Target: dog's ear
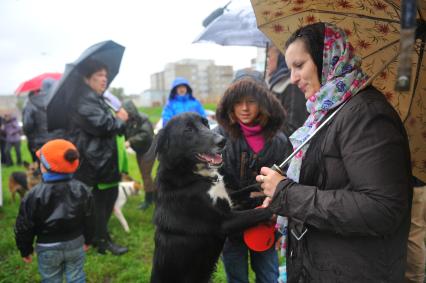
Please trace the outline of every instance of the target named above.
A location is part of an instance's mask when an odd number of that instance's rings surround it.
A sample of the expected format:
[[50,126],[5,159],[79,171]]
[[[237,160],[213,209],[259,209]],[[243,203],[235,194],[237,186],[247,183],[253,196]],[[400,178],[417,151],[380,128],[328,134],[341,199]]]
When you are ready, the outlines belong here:
[[129,175],[125,173],[121,173],[121,180],[124,181],[133,181],[133,180]]
[[148,160],[152,161],[156,158],[159,152],[164,152],[168,147],[168,139],[165,132],[163,127],[157,134],[156,134],[151,145],[149,149],[145,154],[144,157]]
[[28,170],[30,165],[27,161],[23,161],[23,166]]

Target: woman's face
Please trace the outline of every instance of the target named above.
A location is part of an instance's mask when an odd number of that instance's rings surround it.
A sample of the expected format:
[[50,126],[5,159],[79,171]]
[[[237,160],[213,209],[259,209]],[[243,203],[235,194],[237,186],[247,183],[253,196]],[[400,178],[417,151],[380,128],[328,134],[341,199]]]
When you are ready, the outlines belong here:
[[87,83],[92,90],[98,94],[102,94],[106,90],[108,78],[107,75],[108,75],[106,70],[102,68],[102,70],[97,71],[90,76],[89,78],[85,78],[86,83]]
[[317,67],[309,53],[307,52],[303,40],[297,40],[289,45],[285,53],[285,59],[287,64],[291,71],[291,83],[296,84],[299,88],[304,94],[306,99],[318,92],[321,86],[317,71]]
[[267,71],[266,69],[267,76],[271,76],[272,73],[276,71],[277,67],[279,52],[278,48],[277,48],[274,46],[273,46],[268,49],[267,60]]
[[250,97],[249,97],[237,102],[233,108],[234,115],[235,115],[239,122],[243,123],[245,125],[251,125],[259,115],[259,106],[255,99]]
[[176,93],[180,96],[182,96],[186,94],[187,92],[187,87],[184,85],[179,85],[176,90]]

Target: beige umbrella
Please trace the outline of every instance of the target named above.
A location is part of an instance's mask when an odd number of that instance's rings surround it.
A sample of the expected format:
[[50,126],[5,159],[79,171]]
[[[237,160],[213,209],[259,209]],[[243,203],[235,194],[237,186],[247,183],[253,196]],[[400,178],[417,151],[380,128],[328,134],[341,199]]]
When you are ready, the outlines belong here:
[[362,66],[364,71],[371,76],[376,76],[372,84],[382,92],[397,111],[404,123],[409,136],[413,170],[414,175],[426,182],[426,59],[424,55],[425,39],[426,0],[418,0],[417,17],[420,26],[412,58],[410,92],[400,92],[394,90],[397,73],[397,60],[392,60],[397,57],[399,52],[401,1],[387,0],[251,0],[255,13],[258,26],[283,53],[284,45],[289,36],[300,27],[317,22],[327,22],[332,23],[344,29],[357,54],[363,58]]

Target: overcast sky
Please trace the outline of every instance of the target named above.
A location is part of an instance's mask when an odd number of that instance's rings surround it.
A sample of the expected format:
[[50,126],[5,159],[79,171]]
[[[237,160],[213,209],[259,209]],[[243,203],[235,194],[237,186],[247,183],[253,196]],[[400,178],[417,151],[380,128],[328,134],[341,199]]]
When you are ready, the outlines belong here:
[[219,65],[232,65],[236,68],[250,67],[250,59],[256,57],[256,47],[225,47],[209,43],[191,43],[203,31],[202,22],[213,10],[226,4],[228,0],[59,0],[0,0],[0,94],[12,94],[21,82],[44,72],[63,72],[65,64],[74,61],[86,48],[95,43],[111,39],[126,47],[120,71],[110,87],[123,87],[126,94],[140,93],[150,86],[150,74],[161,71],[167,63],[187,58],[212,59]]

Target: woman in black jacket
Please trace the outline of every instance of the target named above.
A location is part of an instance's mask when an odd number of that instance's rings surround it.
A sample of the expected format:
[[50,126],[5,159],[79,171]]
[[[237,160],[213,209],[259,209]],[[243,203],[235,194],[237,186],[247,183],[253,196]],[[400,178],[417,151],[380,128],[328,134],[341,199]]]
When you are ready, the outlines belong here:
[[119,112],[115,116],[109,108],[102,95],[108,85],[107,78],[108,71],[105,65],[97,61],[90,60],[84,63],[80,69],[84,82],[79,89],[80,93],[71,110],[70,120],[70,137],[81,153],[80,166],[74,177],[92,187],[94,197],[96,225],[95,236],[98,246],[98,252],[104,255],[107,249],[114,254],[122,254],[128,250],[113,243],[108,232],[107,225],[113,209],[114,204],[118,194],[118,183],[122,177],[119,170],[118,151],[115,135],[124,134],[127,113]]
[[273,199],[265,202],[278,214],[289,217],[287,260],[288,282],[403,282],[406,258],[407,237],[410,221],[410,211],[412,194],[410,160],[407,136],[397,113],[378,90],[366,85],[367,77],[360,68],[361,60],[354,53],[343,30],[327,23],[318,23],[298,29],[287,41],[285,57],[291,72],[291,82],[298,85],[308,99],[307,108],[310,115],[304,125],[290,137],[294,147],[300,145],[338,106],[347,101],[342,110],[292,159],[286,177],[264,167],[256,180],[261,183],[265,194]]
[[[219,125],[218,131],[227,138],[225,150],[223,154],[224,164],[220,171],[223,176],[226,188],[231,197],[234,210],[241,210],[252,209],[261,205],[264,199],[264,195],[255,189],[250,192],[243,189],[249,185],[256,184],[255,178],[262,166],[270,166],[283,160],[292,152],[289,140],[280,129],[284,120],[284,112],[279,102],[273,94],[269,92],[261,78],[261,74],[256,72],[239,72],[235,81],[227,89],[219,104],[216,114]],[[251,265],[256,275],[256,282],[277,282],[278,276],[278,256],[274,245],[264,251],[250,251],[243,241],[242,234],[229,236],[225,243],[223,251],[223,260],[229,283],[238,282],[248,282],[248,254],[250,254]]]
[[155,186],[151,175],[155,159],[150,160],[144,156],[150,147],[154,137],[154,133],[153,126],[146,114],[139,112],[134,103],[130,100],[123,102],[123,108],[127,111],[129,119],[127,120],[125,133],[126,141],[135,152],[139,170],[143,180],[143,186],[145,194],[145,200],[139,207],[140,209],[145,210],[151,206],[154,200]]

